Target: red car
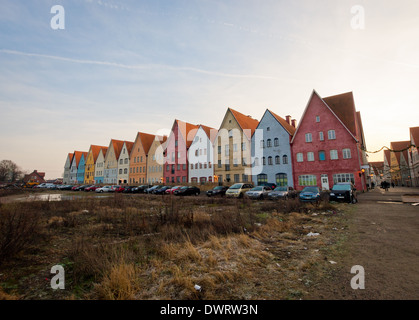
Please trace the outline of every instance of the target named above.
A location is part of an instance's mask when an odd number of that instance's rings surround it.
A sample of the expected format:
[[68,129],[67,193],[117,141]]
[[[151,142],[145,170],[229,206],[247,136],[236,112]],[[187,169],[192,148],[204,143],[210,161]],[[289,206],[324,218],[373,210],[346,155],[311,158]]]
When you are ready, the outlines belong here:
[[94,191],[99,187],[97,186],[91,186],[86,188],[83,190],[87,192],[91,191]]
[[125,187],[121,186],[114,186],[114,192],[123,192],[125,189]]
[[175,190],[179,189],[182,187],[180,186],[176,186],[174,187],[173,187],[169,189],[168,189],[164,192],[167,194],[173,194]]

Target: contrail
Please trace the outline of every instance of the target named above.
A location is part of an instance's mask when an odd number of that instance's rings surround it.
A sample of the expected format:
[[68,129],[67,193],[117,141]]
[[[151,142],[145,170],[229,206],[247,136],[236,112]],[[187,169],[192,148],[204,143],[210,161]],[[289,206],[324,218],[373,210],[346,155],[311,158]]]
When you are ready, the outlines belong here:
[[197,68],[189,67],[178,67],[166,65],[153,64],[145,65],[130,65],[112,62],[104,61],[91,60],[77,59],[65,57],[50,55],[17,51],[16,50],[0,49],[0,53],[15,55],[48,59],[81,64],[99,65],[119,68],[135,70],[155,69],[157,68],[162,69],[166,69],[176,71],[182,71],[198,73],[209,75],[222,77],[239,78],[249,78],[271,80],[279,80],[278,78],[270,76],[259,75],[249,74],[240,74],[226,73],[214,71],[205,70]]

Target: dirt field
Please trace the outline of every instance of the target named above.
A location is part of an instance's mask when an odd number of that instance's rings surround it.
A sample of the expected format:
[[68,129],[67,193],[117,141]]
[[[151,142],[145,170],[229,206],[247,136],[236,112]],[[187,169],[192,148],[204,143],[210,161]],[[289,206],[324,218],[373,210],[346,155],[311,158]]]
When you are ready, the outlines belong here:
[[[413,206],[408,203],[403,203],[399,201],[404,192],[392,190],[387,194],[378,189],[370,193],[360,196],[360,203],[356,205],[356,209],[348,223],[349,236],[345,244],[334,270],[307,294],[304,299],[411,299],[419,299],[419,206]],[[354,265],[362,265],[365,270],[365,290],[353,290],[350,285],[351,278],[355,276],[349,272]]]

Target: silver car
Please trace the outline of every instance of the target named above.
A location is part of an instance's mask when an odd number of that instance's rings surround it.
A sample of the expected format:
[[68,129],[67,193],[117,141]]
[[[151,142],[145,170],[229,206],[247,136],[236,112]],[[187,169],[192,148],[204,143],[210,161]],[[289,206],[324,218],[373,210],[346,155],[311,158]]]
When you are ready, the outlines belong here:
[[268,198],[272,200],[283,199],[293,198],[296,196],[296,192],[292,187],[282,186],[278,186],[272,191],[268,193]]
[[245,194],[248,198],[255,199],[264,199],[272,189],[270,187],[264,186],[257,186],[246,192]]

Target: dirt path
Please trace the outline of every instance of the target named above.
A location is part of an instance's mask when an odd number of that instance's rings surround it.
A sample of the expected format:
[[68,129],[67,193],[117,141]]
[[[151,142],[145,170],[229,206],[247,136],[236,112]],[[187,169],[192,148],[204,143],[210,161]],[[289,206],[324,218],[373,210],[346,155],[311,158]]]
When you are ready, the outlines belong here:
[[[383,194],[379,189],[361,196],[355,211],[349,221],[349,231],[351,235],[345,245],[340,261],[332,267],[331,277],[319,285],[304,299],[419,299],[419,206],[414,206],[400,202],[394,202],[401,198],[402,194]],[[351,288],[350,281],[356,275],[350,273],[353,265],[362,265],[365,270],[365,290],[355,290]]]

